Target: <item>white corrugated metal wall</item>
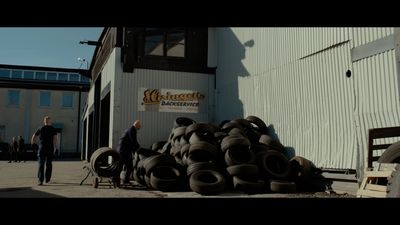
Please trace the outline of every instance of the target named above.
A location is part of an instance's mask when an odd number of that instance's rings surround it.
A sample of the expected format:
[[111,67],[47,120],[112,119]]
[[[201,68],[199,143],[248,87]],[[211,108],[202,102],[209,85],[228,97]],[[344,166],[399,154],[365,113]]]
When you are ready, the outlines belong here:
[[[360,149],[368,149],[368,130],[374,128],[397,126],[400,126],[400,103],[399,88],[397,80],[396,64],[395,55],[395,50],[390,51],[360,60],[354,63],[354,74],[356,81],[356,110],[355,114],[356,118],[356,128],[359,146]],[[391,143],[400,139],[398,138],[387,138],[385,139],[378,139],[376,143],[381,144]],[[367,155],[367,151],[360,151],[360,157],[365,160],[360,162],[362,167],[366,163]]]
[[[350,52],[351,48],[393,34],[393,28],[227,28],[217,28],[218,49],[217,86],[218,91],[216,117],[218,121],[246,116],[251,114],[259,116],[267,122],[273,124],[278,136],[285,145],[293,147],[297,155],[301,155],[313,161],[320,167],[357,169],[363,166],[361,161],[366,157],[366,130],[369,123],[379,127],[398,125],[398,87],[394,53],[384,53],[379,59],[366,63],[362,60],[352,66]],[[367,113],[356,109],[365,103],[357,102],[361,98],[367,99],[365,93],[370,93],[376,100],[381,99],[387,107],[380,106],[382,110],[374,109],[380,105],[368,103]],[[358,114],[373,113],[376,118],[359,118]],[[360,79],[361,68],[369,71],[366,79]],[[353,77],[346,78],[346,70],[353,70]],[[374,74],[383,74],[375,77],[379,82],[372,80]],[[359,89],[362,85],[370,89]]]
[[[113,138],[113,147],[116,148],[121,134],[126,128],[130,127],[134,120],[137,118],[142,120],[142,127],[138,135],[138,141],[144,147],[149,147],[154,142],[167,140],[169,134],[173,126],[174,119],[181,116],[189,117],[199,122],[203,121],[208,122],[212,116],[213,111],[212,104],[214,97],[213,91],[214,79],[214,75],[194,73],[156,70],[140,69],[135,69],[133,73],[122,73],[122,64],[116,60],[116,71],[114,79],[115,84],[114,95]],[[205,99],[201,100],[200,105],[199,113],[179,113],[157,112],[147,112],[137,111],[138,101],[137,102],[138,89],[142,87],[149,88],[169,89],[190,90],[197,91],[205,95]],[[115,48],[116,56],[120,55],[120,48]]]

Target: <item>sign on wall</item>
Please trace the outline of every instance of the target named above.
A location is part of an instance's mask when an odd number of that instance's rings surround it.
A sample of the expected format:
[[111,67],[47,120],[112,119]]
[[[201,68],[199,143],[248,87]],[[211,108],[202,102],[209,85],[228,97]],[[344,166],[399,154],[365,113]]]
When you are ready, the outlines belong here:
[[205,96],[196,91],[188,90],[164,89],[139,88],[138,99],[139,104],[138,109],[140,111],[146,111],[169,112],[197,113],[198,113],[200,101],[205,98]]

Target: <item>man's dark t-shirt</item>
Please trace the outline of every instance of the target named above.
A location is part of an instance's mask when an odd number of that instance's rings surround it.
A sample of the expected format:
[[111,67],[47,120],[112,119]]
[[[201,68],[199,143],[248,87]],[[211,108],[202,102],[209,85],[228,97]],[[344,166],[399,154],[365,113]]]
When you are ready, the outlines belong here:
[[57,134],[57,133],[54,127],[53,126],[45,125],[37,130],[35,133],[35,135],[39,137],[39,152],[44,150],[46,152],[52,152],[54,147],[53,140],[53,136]]
[[129,153],[133,152],[140,147],[140,146],[137,141],[137,131],[135,127],[133,126],[125,130],[119,141],[118,150],[121,153]]

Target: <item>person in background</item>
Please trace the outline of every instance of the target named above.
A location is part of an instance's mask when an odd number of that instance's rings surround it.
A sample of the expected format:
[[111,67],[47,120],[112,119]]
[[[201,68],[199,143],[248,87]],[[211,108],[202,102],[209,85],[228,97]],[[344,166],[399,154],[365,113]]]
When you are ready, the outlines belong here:
[[19,136],[18,141],[18,152],[19,156],[18,157],[19,161],[24,160],[22,161],[26,162],[25,155],[25,150],[26,152],[24,140],[22,136]]
[[9,151],[10,155],[10,159],[8,163],[11,163],[13,158],[14,155],[15,157],[15,161],[16,163],[18,159],[17,152],[18,148],[18,144],[16,139],[17,138],[13,137],[11,142],[10,145]]
[[[49,116],[45,116],[43,121],[44,125],[35,132],[32,136],[31,141],[32,146],[35,142],[36,137],[39,137],[39,146],[37,154],[39,166],[38,171],[38,185],[42,185],[45,178],[46,184],[50,181],[52,173],[52,163],[54,152],[56,148],[57,138],[57,133],[55,129],[51,124],[51,119]],[[46,163],[46,171],[43,170]]]
[[130,184],[129,180],[131,174],[133,170],[133,154],[140,146],[137,140],[137,132],[141,127],[141,122],[140,120],[136,120],[131,127],[125,130],[119,141],[118,148],[118,152],[120,153],[121,159],[122,164],[125,165],[126,169],[125,177],[124,177],[123,181],[123,185]]

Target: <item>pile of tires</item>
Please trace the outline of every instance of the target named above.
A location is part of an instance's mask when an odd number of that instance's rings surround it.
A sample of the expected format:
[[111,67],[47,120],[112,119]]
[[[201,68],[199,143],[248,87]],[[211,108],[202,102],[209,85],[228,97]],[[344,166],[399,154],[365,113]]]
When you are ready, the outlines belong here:
[[228,190],[240,191],[247,193],[265,193],[269,192],[292,193],[299,189],[304,191],[307,187],[306,183],[310,182],[318,171],[312,162],[302,157],[297,156],[290,159],[284,154],[285,148],[283,144],[271,135],[265,122],[256,116],[247,116],[249,117],[223,121],[219,126],[209,123],[198,123],[190,118],[180,117],[175,120],[173,127],[166,141],[155,142],[149,149],[139,149],[134,156],[134,166],[133,179],[139,183],[153,189],[165,191],[191,190],[202,195],[216,195]]

